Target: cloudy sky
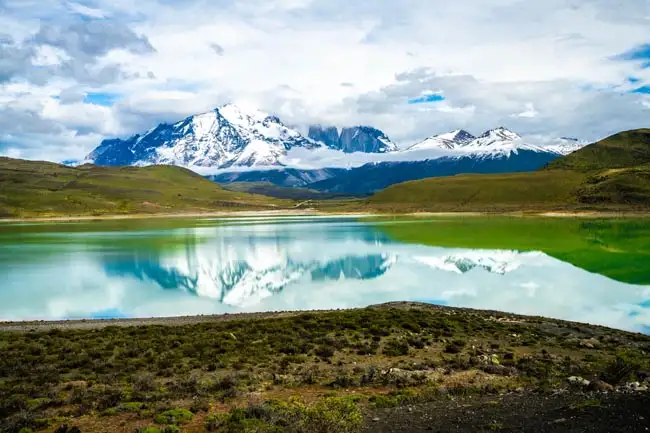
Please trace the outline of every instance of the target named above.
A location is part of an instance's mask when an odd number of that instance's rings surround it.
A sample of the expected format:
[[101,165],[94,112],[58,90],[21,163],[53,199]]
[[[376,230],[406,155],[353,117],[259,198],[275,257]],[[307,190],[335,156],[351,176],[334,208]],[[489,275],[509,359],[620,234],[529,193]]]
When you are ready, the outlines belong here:
[[229,102],[245,104],[279,115],[286,123],[299,126],[317,122],[336,125],[369,124],[382,129],[397,143],[409,143],[433,134],[462,127],[476,134],[501,124],[525,136],[549,137],[570,136],[593,140],[621,130],[650,125],[650,0],[465,0],[457,3],[444,0],[360,1],[336,0],[95,0],[0,0],[0,155],[55,160],[81,158],[104,138],[125,136]]

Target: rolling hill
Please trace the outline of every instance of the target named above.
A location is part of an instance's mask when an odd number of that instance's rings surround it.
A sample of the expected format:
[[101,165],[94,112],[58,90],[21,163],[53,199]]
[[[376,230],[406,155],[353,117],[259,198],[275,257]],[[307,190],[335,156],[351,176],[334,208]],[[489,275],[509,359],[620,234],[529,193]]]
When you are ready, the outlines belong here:
[[650,128],[619,133],[590,145],[550,163],[543,169],[535,172],[488,175],[463,175],[441,178],[431,178],[394,185],[382,190],[367,200],[367,205],[374,209],[384,211],[492,211],[497,212],[527,210],[650,210]]
[[262,196],[224,190],[213,182],[187,169],[173,166],[121,167],[102,167],[88,164],[74,168],[48,162],[29,161],[1,157],[0,162],[0,217],[91,215],[136,213],[159,213],[192,212],[231,209],[274,209],[289,205],[288,201],[277,200]]
[[548,165],[548,169],[597,170],[627,168],[650,163],[650,129],[638,129],[618,133],[592,144],[552,162]]

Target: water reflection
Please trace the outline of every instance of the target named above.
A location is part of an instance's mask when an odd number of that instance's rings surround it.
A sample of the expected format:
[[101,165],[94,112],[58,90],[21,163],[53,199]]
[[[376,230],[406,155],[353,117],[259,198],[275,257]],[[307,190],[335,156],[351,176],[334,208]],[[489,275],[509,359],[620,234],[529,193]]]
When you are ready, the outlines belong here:
[[[201,226],[152,231],[96,233],[84,237],[78,233],[62,248],[51,249],[46,239],[37,236],[27,245],[18,237],[0,242],[0,273],[7,276],[0,287],[0,319],[44,319],[82,317],[141,317],[230,312],[353,307],[398,300],[416,300],[448,305],[501,310],[581,321],[650,333],[650,286],[626,284],[582,269],[541,252],[493,249],[441,248],[393,241],[373,224],[346,220],[330,221],[314,221]],[[33,253],[17,262],[3,259],[25,248]],[[41,242],[40,254],[34,247]]]

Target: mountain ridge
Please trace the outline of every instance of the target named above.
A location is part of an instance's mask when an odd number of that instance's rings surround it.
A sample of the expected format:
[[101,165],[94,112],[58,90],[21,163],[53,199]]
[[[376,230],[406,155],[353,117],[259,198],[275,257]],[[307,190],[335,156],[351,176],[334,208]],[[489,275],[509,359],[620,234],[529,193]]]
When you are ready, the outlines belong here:
[[361,152],[366,153],[383,153],[396,151],[397,147],[384,132],[374,127],[362,125],[342,128],[340,132],[336,126],[309,125],[308,138],[324,144],[329,148],[347,153]]
[[[297,129],[287,126],[276,116],[248,107],[244,109],[234,104],[227,104],[209,111],[191,116],[174,123],[162,123],[142,134],[136,134],[126,139],[115,138],[103,140],[83,161],[106,166],[127,165],[140,166],[162,164],[221,169],[237,167],[296,167],[296,158],[285,158],[293,149],[305,149],[309,151],[328,149],[348,154],[383,154],[386,159],[415,158],[419,160],[433,159],[442,156],[463,156],[473,153],[477,158],[508,157],[522,149],[561,155],[565,154],[582,146],[582,142],[571,141],[569,146],[561,144],[546,147],[528,144],[517,134],[503,127],[491,129],[476,137],[463,129],[432,136],[404,150],[400,150],[383,131],[370,126],[356,126],[339,129],[333,126],[310,125],[307,136],[302,135]],[[327,159],[323,159],[320,168],[332,168]],[[438,151],[450,152],[450,155],[439,155]]]

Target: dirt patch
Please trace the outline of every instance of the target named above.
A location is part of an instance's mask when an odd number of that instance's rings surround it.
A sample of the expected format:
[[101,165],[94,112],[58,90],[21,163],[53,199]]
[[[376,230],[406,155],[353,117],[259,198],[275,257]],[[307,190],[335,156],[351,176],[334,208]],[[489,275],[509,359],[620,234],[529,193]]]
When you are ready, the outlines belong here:
[[632,395],[620,394],[598,395],[563,393],[549,394],[523,393],[500,396],[485,396],[465,398],[449,398],[423,404],[395,408],[371,410],[367,415],[368,423],[367,432],[378,433],[457,432],[599,432],[605,433],[620,432],[650,432],[650,395]]

